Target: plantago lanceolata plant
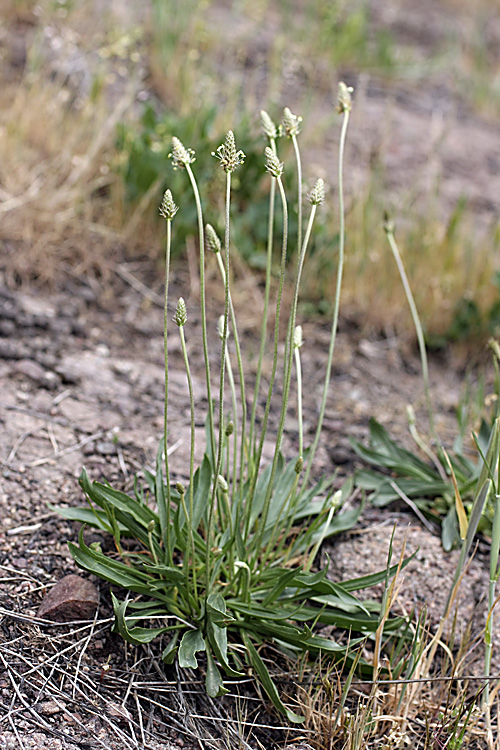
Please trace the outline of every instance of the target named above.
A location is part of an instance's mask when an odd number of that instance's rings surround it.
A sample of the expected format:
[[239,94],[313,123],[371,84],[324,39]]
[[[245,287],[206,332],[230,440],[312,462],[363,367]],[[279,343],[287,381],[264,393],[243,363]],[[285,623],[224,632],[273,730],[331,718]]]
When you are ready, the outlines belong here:
[[[185,330],[191,325],[184,300],[179,298],[174,317],[180,339],[190,406],[190,458],[184,484],[172,478],[168,460],[169,419],[168,402],[168,330],[172,323],[167,313],[170,257],[177,207],[167,190],[160,211],[167,224],[165,298],[165,424],[157,455],[155,472],[145,471],[146,488],[136,481],[134,497],[89,479],[84,469],[80,481],[91,508],[65,512],[70,517],[99,527],[113,534],[118,557],[85,544],[82,532],[70,549],[78,565],[128,592],[120,601],[114,594],[115,628],[129,643],[147,643],[157,638],[163,642],[162,658],[167,664],[177,659],[180,668],[197,668],[202,654],[208,694],[215,697],[226,692],[223,675],[236,679],[249,667],[276,708],[294,722],[302,718],[285,706],[263,656],[267,643],[291,656],[322,654],[322,658],[341,662],[347,668],[369,669],[356,650],[365,639],[398,628],[401,621],[373,602],[361,603],[352,592],[384,580],[400,566],[338,585],[327,579],[327,568],[313,569],[322,540],[355,524],[360,510],[342,508],[353,487],[349,482],[334,490],[334,476],[310,482],[313,455],[319,439],[332,365],[340,299],[344,245],[342,173],[345,141],[351,103],[349,88],[339,85],[339,109],[342,119],[338,175],[341,225],[339,263],[330,346],[318,429],[311,448],[304,446],[301,394],[301,353],[305,348],[297,315],[300,282],[315,219],[325,197],[323,181],[318,179],[308,198],[310,209],[305,231],[302,226],[302,170],[298,141],[300,118],[285,110],[282,132],[293,140],[299,184],[298,205],[299,243],[290,317],[286,328],[285,357],[280,373],[279,345],[282,334],[282,299],[288,271],[289,206],[282,178],[285,167],[278,155],[277,142],[280,132],[266,112],[260,116],[268,141],[262,164],[269,174],[270,186],[266,284],[259,356],[250,410],[245,382],[244,363],[231,290],[231,196],[233,171],[244,170],[244,153],[237,148],[232,130],[214,154],[225,174],[224,241],[219,239],[213,227],[205,222],[196,178],[194,152],[173,137],[171,158],[174,168],[185,170],[193,191],[198,216],[201,329],[208,406],[206,451],[202,464],[195,469],[195,408]],[[224,291],[224,305],[219,322],[220,360],[217,407],[212,400],[212,374],[209,366],[204,266],[206,249],[216,254]],[[299,421],[298,452],[285,462],[281,449],[294,371],[297,383]],[[267,466],[262,458],[278,376],[283,382],[273,458]],[[261,374],[267,341],[269,306],[274,293],[275,307],[271,372],[263,395]],[[271,259],[275,240],[273,232],[276,196],[282,205],[281,258],[278,279],[273,279]],[[330,625],[352,632],[347,646],[315,633],[315,624]],[[255,406],[262,395],[266,407],[259,423]],[[122,546],[124,535],[136,539],[137,547]],[[236,357],[235,369],[228,342],[230,331]],[[144,627],[144,621],[153,621],[154,627]]]

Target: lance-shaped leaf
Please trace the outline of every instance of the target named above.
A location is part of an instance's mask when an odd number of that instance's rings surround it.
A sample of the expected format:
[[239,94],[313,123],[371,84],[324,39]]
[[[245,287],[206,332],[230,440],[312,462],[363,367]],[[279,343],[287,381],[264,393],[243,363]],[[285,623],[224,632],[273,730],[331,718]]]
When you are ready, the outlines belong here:
[[146,628],[135,626],[131,628],[128,627],[125,616],[127,605],[126,601],[120,603],[115,596],[111,593],[115,618],[115,630],[127,641],[133,644],[141,644],[148,643],[158,636],[168,631],[169,627],[153,628]]
[[247,653],[248,661],[255,671],[265,691],[276,709],[287,717],[290,722],[297,723],[303,723],[304,717],[297,714],[286,707],[282,701],[275,685],[265,664],[261,658],[252,642],[250,636],[243,632],[242,634]]

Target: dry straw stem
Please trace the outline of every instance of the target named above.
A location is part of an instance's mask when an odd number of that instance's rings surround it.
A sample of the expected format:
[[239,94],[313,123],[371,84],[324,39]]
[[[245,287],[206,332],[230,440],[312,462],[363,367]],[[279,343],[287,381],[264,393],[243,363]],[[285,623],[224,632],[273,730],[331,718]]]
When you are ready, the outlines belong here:
[[[121,121],[132,100],[127,93],[110,112],[104,102],[97,104],[87,99],[77,111],[71,106],[70,93],[57,82],[46,81],[44,70],[25,77],[21,83],[3,90],[0,120],[0,173],[2,186],[0,210],[1,222],[1,237],[23,247],[23,253],[13,253],[8,261],[8,274],[13,281],[30,277],[45,282],[56,278],[65,255],[82,274],[96,265],[104,265],[102,253],[106,238],[116,240],[116,234],[110,227],[109,215],[103,216],[104,207],[95,199],[98,193],[109,189],[116,178],[107,168],[103,155],[114,141],[117,122]],[[96,245],[96,253],[92,252],[92,244]]]

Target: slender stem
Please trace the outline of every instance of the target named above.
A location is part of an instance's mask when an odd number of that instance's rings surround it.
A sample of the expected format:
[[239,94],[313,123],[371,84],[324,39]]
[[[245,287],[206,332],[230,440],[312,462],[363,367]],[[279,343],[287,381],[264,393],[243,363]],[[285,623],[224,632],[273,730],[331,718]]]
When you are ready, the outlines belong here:
[[[226,363],[229,387],[231,394],[233,429],[233,462],[232,470],[230,476],[230,471],[229,448],[228,449],[227,476],[228,484],[231,480],[232,488],[232,497],[236,497],[237,476],[238,444],[238,430],[237,407],[236,390],[233,371],[227,345],[226,347]],[[230,443],[229,436],[227,436],[227,446]],[[244,439],[243,433],[241,433],[241,441]]]
[[287,412],[290,391],[293,356],[293,333],[295,329],[295,323],[301,277],[305,256],[317,208],[314,204],[311,208],[311,212],[299,259],[289,325],[289,338],[287,351],[289,356],[285,366],[285,376],[279,422],[271,471],[259,525],[258,539],[261,539],[267,521],[280,452]]
[[302,181],[302,169],[300,152],[297,138],[295,134],[291,136],[295,154],[297,170],[298,192],[298,205],[297,228],[297,244],[298,252],[300,253],[302,246],[302,202],[303,198]]
[[396,263],[410,309],[418,341],[422,369],[422,373],[430,430],[434,438],[437,439],[434,423],[434,418],[430,392],[430,388],[427,355],[423,330],[418,312],[408,279],[394,235],[394,230],[391,222],[385,221],[385,228],[386,234],[394,258]]
[[286,258],[288,239],[288,210],[286,197],[281,177],[277,177],[272,179],[277,182],[283,207],[283,230],[280,275],[276,305],[273,352],[273,361],[270,379],[259,444],[256,452],[251,483],[247,499],[246,518],[244,534],[244,539],[248,539],[250,527],[251,513],[259,471],[264,442],[266,435],[272,397],[276,375],[278,359],[279,330],[282,296],[285,277]]
[[297,384],[297,412],[298,422],[299,444],[299,457],[303,457],[303,422],[302,399],[302,374],[300,354],[300,346],[294,346],[294,353],[296,370]]
[[[271,283],[273,238],[275,206],[276,183],[276,179],[272,178],[269,200],[268,232],[267,243],[267,252],[264,303],[261,329],[260,344],[251,416],[250,422],[249,441],[249,451],[252,456],[254,447],[253,445],[256,416],[256,412],[260,387],[262,367],[267,341],[267,330],[269,303]],[[270,141],[270,147],[275,155],[276,153],[276,145],[275,140],[273,137]]]
[[218,478],[221,471],[224,441],[224,415],[223,411],[224,397],[224,383],[228,329],[230,293],[230,255],[229,250],[230,228],[230,206],[231,172],[226,170],[226,195],[225,228],[225,275],[224,282],[225,290],[224,319],[222,335],[222,343],[219,384],[219,431],[216,466],[209,512],[206,545],[206,597],[209,593],[211,582],[212,541],[215,509],[218,486]]
[[[184,333],[184,326],[179,326],[182,353],[184,361],[188,384],[190,407],[190,455],[189,480],[188,517],[185,519],[188,527],[188,545],[191,550],[192,558],[192,568],[194,595],[196,601],[197,582],[196,579],[195,551],[193,531],[194,503],[194,468],[195,446],[195,413],[194,396],[192,380]],[[189,558],[187,554],[184,559],[185,567],[187,568]]]
[[215,434],[213,408],[211,392],[210,371],[207,330],[206,315],[205,284],[205,263],[204,254],[205,250],[204,235],[204,228],[201,202],[197,183],[190,165],[186,163],[185,167],[191,183],[195,199],[198,220],[199,236],[200,268],[200,301],[203,349],[206,378],[210,440],[210,445],[213,457],[215,454]]
[[345,240],[345,223],[343,177],[343,167],[347,129],[349,120],[350,110],[345,109],[341,130],[339,146],[338,181],[339,209],[339,252],[336,284],[329,349],[318,422],[305,473],[302,488],[306,488],[314,458],[321,435],[327,400],[337,333],[344,262]]
[[164,306],[164,384],[165,388],[164,395],[164,455],[166,478],[166,506],[163,508],[163,501],[159,497],[159,505],[158,509],[162,536],[166,548],[168,564],[172,563],[171,535],[170,522],[171,500],[170,479],[167,444],[168,428],[168,386],[169,382],[168,359],[168,298],[171,248],[171,220],[166,220],[167,228],[165,256],[165,283]]
[[[240,487],[240,492],[243,492],[243,478],[245,447],[245,438],[247,415],[246,396],[245,379],[244,375],[243,362],[235,312],[230,291],[229,292],[229,306],[233,331],[240,384],[241,413],[241,428],[239,432],[241,437],[240,446],[240,462],[238,482]],[[226,272],[223,261],[219,252],[217,252],[217,260],[223,281],[226,286]],[[235,428],[235,446],[237,441],[237,431]],[[232,418],[236,420],[236,409]]]

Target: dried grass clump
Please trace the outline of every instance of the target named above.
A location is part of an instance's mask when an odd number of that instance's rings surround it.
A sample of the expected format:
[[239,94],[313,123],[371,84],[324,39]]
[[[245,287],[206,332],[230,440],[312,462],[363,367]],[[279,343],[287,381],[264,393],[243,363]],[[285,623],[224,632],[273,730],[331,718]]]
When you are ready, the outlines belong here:
[[107,160],[115,137],[115,127],[130,105],[130,98],[124,95],[110,112],[104,101],[93,101],[90,96],[84,101],[73,101],[70,89],[62,86],[60,80],[49,80],[41,70],[24,77],[20,83],[10,85],[1,93],[0,109],[3,113],[0,120],[0,237],[4,250],[6,280],[11,283],[34,281],[42,284],[55,281],[65,263],[71,263],[75,273],[103,273],[106,265],[106,251],[117,236],[112,227],[116,224],[116,213],[110,200],[117,177],[111,171]]

